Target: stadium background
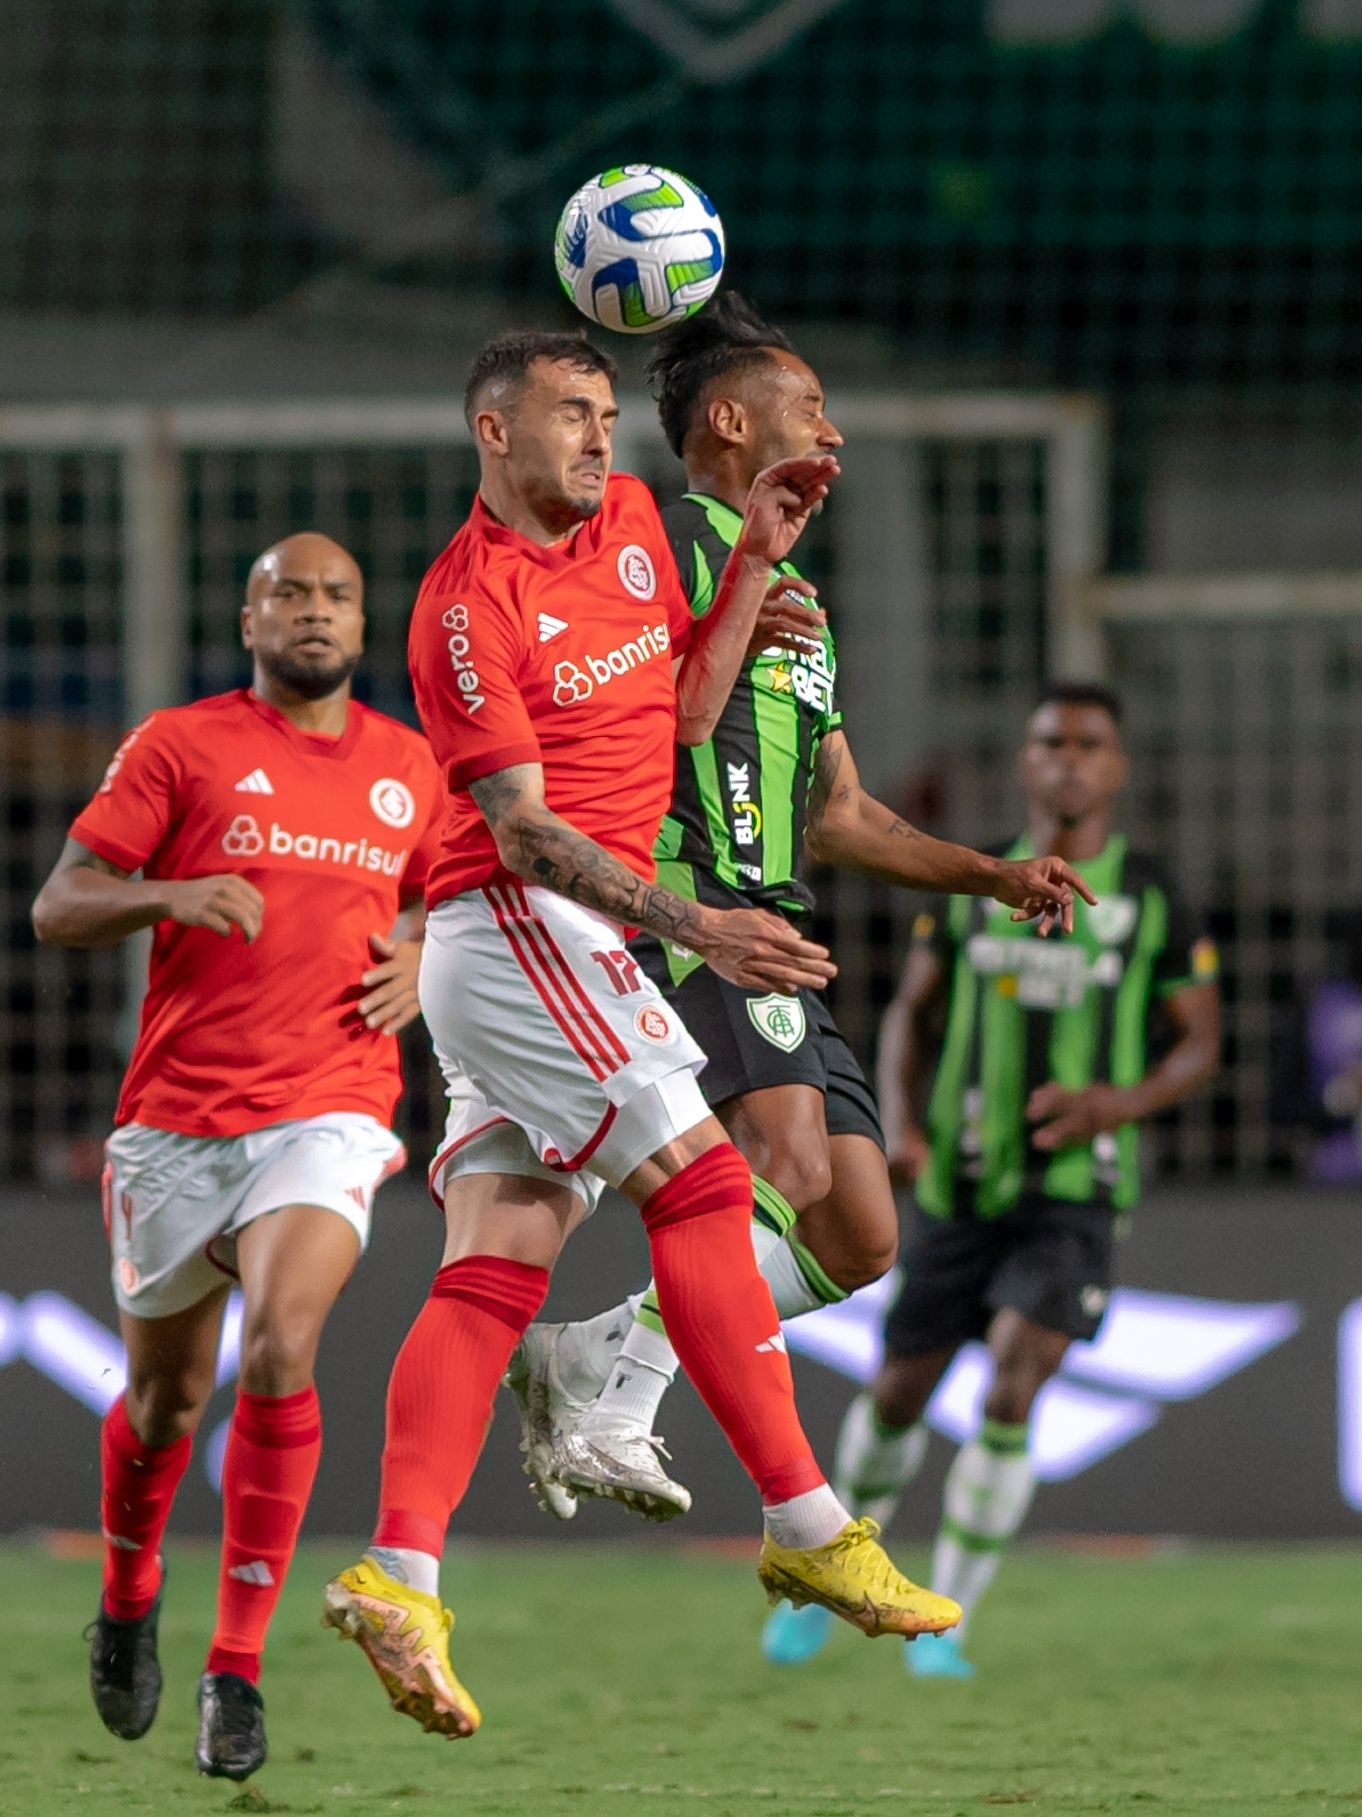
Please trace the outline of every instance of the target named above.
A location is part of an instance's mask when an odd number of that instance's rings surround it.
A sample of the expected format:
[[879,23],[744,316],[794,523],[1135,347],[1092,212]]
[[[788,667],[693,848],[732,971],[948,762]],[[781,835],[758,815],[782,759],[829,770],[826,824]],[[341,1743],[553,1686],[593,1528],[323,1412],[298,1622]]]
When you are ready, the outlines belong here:
[[[705,186],[725,215],[732,280],[797,332],[852,428],[846,478],[808,544],[841,639],[852,744],[873,787],[931,828],[981,842],[1016,825],[1010,758],[1032,690],[1046,673],[1103,668],[1128,697],[1135,779],[1125,819],[1136,838],[1163,851],[1223,948],[1227,1005],[1226,1067],[1211,1097],[1155,1132],[1156,1202],[1131,1251],[1151,1287],[1304,1306],[1304,1334],[1235,1383],[1240,1439],[1201,1427],[1152,1468],[1152,1436],[1080,1478],[1051,1516],[1067,1525],[1171,1524],[1202,1532],[1349,1532],[1354,1517],[1336,1478],[1335,1325],[1348,1297],[1352,1197],[1302,1185],[1313,1130],[1292,1038],[1310,988],[1339,969],[1362,877],[1362,518],[1356,498],[1362,256],[1362,3],[1342,0],[523,0],[451,8],[410,0],[10,0],[0,17],[0,531],[5,623],[0,769],[6,852],[0,1028],[5,1295],[60,1288],[106,1323],[91,1195],[135,979],[123,956],[35,951],[27,905],[124,725],[158,702],[222,688],[243,676],[233,614],[249,559],[284,530],[314,523],[352,547],[370,579],[369,698],[406,715],[402,630],[415,582],[467,508],[474,472],[454,405],[470,350],[505,321],[567,319],[546,249],[562,198],[588,172],[638,155],[675,164]],[[913,908],[903,894],[830,877],[819,888],[841,963],[836,1012],[867,1059]],[[0,1340],[6,1433],[93,1429],[88,1414]],[[392,1221],[414,1233],[367,1288],[385,1305],[414,1303],[426,1257],[414,1191]],[[1302,1454],[1295,1501],[1253,1493],[1273,1451],[1249,1440],[1292,1423]],[[686,1412],[716,1530],[739,1524],[737,1492]],[[429,1068],[413,1039],[406,1131],[423,1154],[436,1112]],[[638,1248],[598,1236],[568,1295],[626,1276]],[[629,419],[628,459],[665,489],[677,480],[638,407]],[[45,1504],[32,1485],[0,1491],[0,1528],[33,1525]],[[826,1436],[845,1385],[810,1364],[807,1380]],[[74,1520],[85,1485],[67,1476],[48,1500]],[[1169,1499],[1120,1510],[1151,1471]],[[641,352],[628,345],[625,388],[639,395]]]

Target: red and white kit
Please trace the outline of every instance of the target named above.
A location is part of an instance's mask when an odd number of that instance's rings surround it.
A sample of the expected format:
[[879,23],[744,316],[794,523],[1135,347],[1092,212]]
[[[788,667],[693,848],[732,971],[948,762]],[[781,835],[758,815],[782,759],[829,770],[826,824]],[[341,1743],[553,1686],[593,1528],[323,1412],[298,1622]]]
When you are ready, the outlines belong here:
[[336,1209],[366,1241],[373,1190],[404,1158],[389,1125],[402,1084],[396,1043],[357,1016],[371,933],[387,934],[401,905],[423,892],[444,806],[439,774],[424,738],[354,701],[340,738],[304,732],[246,689],[152,715],[123,740],[95,797],[71,827],[71,837],[120,869],[169,880],[238,872],[266,898],[262,929],[254,942],[164,920],[156,925],[139,1033],[118,1104],[105,1181],[117,1303],[139,1317],[161,1317],[197,1302],[231,1264],[233,1233],[261,1213],[300,1201]]
[[[708,1114],[694,1077],[705,1060],[675,1014],[626,953],[623,929],[547,889],[527,887],[501,864],[492,834],[467,789],[470,782],[517,764],[543,764],[547,806],[646,879],[653,875],[652,846],[671,795],[676,714],[674,669],[691,631],[689,610],[654,500],[640,481],[616,475],[607,482],[602,510],[561,543],[546,548],[497,523],[478,500],[470,518],[426,577],[410,623],[409,658],[418,709],[453,799],[427,885],[428,923],[421,973],[421,1006],[451,1087],[450,1120],[436,1170],[439,1185],[458,1172],[506,1171],[510,1144],[524,1163],[510,1169],[573,1179],[581,1169],[616,1184],[645,1157]],[[599,1186],[582,1179],[578,1188],[593,1202]]]

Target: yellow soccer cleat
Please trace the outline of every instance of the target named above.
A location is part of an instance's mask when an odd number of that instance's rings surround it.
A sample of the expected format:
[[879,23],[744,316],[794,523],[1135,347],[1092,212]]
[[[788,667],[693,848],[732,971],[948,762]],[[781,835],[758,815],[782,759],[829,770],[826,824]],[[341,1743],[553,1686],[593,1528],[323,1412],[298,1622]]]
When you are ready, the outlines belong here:
[[796,1606],[819,1604],[872,1637],[891,1633],[907,1637],[944,1632],[959,1622],[963,1613],[956,1602],[918,1586],[901,1574],[876,1540],[880,1529],[872,1519],[850,1522],[829,1544],[811,1549],[785,1548],[764,1536],[757,1572],[772,1605],[785,1599]]
[[383,1684],[394,1709],[417,1720],[424,1730],[455,1739],[472,1735],[481,1724],[481,1711],[455,1675],[449,1658],[448,1640],[455,1618],[434,1598],[392,1579],[367,1555],[326,1585],[322,1625],[337,1629],[342,1637],[356,1640]]

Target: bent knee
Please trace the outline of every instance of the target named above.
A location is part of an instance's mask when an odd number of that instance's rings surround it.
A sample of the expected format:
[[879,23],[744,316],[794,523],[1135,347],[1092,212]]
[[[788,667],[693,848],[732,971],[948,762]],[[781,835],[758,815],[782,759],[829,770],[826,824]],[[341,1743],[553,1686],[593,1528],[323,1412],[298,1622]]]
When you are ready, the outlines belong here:
[[240,1381],[245,1391],[276,1396],[299,1391],[311,1381],[321,1327],[313,1317],[301,1315],[277,1317],[243,1329],[241,1350]]
[[191,1374],[176,1373],[168,1376],[130,1376],[125,1391],[125,1412],[134,1431],[144,1444],[156,1449],[171,1444],[196,1431],[214,1384],[212,1379],[201,1379]]
[[752,1169],[777,1190],[795,1211],[802,1211],[826,1198],[832,1187],[831,1163],[826,1144],[811,1140],[806,1143],[791,1144],[771,1149]]

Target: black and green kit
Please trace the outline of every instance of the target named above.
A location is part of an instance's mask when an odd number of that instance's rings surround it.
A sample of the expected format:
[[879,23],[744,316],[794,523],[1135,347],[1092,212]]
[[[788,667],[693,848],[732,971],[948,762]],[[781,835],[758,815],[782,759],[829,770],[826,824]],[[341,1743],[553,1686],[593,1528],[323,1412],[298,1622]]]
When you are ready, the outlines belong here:
[[[1043,938],[997,902],[965,896],[941,898],[921,916],[914,936],[937,957],[950,984],[946,1035],[928,1106],[929,1162],[916,1183],[916,1204],[901,1263],[904,1283],[885,1323],[886,1351],[899,1358],[946,1351],[986,1333],[993,1317],[1004,1308],[1072,1338],[1091,1339],[1101,1323],[1111,1288],[1113,1212],[1132,1206],[1138,1195],[1138,1131],[1133,1124],[1054,1154],[1032,1146],[1025,1111],[1032,1090],[1050,1080],[1075,1090],[1094,1083],[1133,1085],[1145,1075],[1151,1018],[1161,998],[1216,978],[1216,949],[1196,935],[1154,861],[1128,851],[1124,836],[1113,835],[1100,855],[1076,866],[1099,899],[1095,909],[1076,899],[1073,934]],[[1001,855],[1017,860],[1035,855],[1023,838]]]
[[[719,907],[760,906],[799,920],[810,912],[814,899],[801,873],[806,806],[820,740],[842,724],[835,696],[836,660],[832,636],[822,627],[809,651],[798,655],[775,648],[745,662],[712,738],[700,747],[677,749],[673,800],[655,847],[659,882],[679,896]],[[645,969],[676,1007],[709,1059],[699,1082],[711,1105],[775,1085],[806,1082],[823,1092],[829,1134],[855,1133],[883,1143],[872,1093],[819,993],[747,993],[719,978],[694,953],[644,935],[632,947]],[[702,617],[713,605],[722,571],[742,526],[741,514],[717,499],[690,493],[662,513],[694,616]],[[778,572],[797,577],[795,564],[785,562]]]
[[[923,1211],[942,1217],[965,1210],[984,1218],[1003,1214],[1027,1190],[1060,1200],[1128,1208],[1138,1198],[1138,1131],[1132,1124],[1083,1146],[1049,1154],[1030,1145],[1024,1107],[1033,1089],[1050,1080],[1074,1090],[1097,1082],[1133,1086],[1147,1071],[1147,1030],[1158,999],[1215,976],[1214,950],[1196,937],[1153,860],[1128,851],[1126,837],[1115,833],[1099,856],[1076,866],[1099,900],[1095,909],[1076,899],[1073,934],[1038,937],[1035,924],[1013,922],[1010,909],[990,900],[963,895],[941,900],[919,927],[951,980],[946,1037],[927,1111],[932,1158],[916,1192]],[[1024,837],[1003,854],[1012,860],[1035,856]]]
[[[800,877],[806,805],[819,741],[843,722],[835,699],[836,659],[831,632],[824,626],[813,649],[800,655],[774,648],[745,663],[712,738],[696,748],[678,748],[673,800],[655,845],[659,881],[679,895],[724,905],[740,898],[801,912],[812,902]],[[703,617],[712,606],[722,570],[741,529],[742,516],[720,500],[689,493],[662,514],[694,617]],[[784,562],[777,571],[798,578],[794,563]]]

